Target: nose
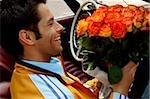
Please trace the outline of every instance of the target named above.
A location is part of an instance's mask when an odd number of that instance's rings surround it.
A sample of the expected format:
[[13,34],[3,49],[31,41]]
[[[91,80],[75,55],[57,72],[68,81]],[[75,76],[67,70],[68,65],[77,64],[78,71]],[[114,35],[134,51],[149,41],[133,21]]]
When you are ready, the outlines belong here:
[[61,33],[66,29],[62,26],[62,25],[57,22],[56,23],[56,32]]

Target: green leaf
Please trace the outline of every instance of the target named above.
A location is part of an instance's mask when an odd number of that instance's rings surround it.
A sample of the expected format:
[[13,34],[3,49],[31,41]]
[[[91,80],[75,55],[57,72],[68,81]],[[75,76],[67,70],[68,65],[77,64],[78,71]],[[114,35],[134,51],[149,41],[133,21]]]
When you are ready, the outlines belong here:
[[88,69],[86,70],[94,70],[95,69],[94,62],[90,62],[88,66]]
[[93,50],[94,46],[93,48],[94,44],[95,43],[91,40],[92,39],[88,37],[84,39],[83,40],[82,45],[85,49],[89,50]]
[[117,66],[112,66],[108,71],[108,77],[110,84],[115,84],[119,82],[122,78],[123,74],[121,68]]
[[79,45],[83,45],[84,40],[89,37],[85,35],[81,37],[77,40],[77,42]]
[[115,43],[115,40],[111,37],[109,37],[110,41],[114,43]]
[[77,43],[80,45],[82,45],[83,39],[78,39]]

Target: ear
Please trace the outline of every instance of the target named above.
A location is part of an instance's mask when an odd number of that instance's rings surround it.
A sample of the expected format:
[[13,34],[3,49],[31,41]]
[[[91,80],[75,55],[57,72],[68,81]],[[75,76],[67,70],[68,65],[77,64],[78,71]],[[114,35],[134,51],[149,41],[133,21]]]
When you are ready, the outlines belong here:
[[23,43],[27,44],[28,45],[33,45],[35,40],[35,38],[32,32],[27,30],[22,29],[22,30],[19,31],[19,40]]

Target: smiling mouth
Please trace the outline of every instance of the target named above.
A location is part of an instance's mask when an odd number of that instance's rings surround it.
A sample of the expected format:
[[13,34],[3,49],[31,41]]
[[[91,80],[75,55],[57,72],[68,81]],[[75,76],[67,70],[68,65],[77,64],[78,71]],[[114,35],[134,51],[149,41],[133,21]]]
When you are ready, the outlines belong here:
[[55,41],[61,40],[60,36],[56,38]]
[[60,36],[56,38],[55,41],[62,43],[61,42],[61,37]]

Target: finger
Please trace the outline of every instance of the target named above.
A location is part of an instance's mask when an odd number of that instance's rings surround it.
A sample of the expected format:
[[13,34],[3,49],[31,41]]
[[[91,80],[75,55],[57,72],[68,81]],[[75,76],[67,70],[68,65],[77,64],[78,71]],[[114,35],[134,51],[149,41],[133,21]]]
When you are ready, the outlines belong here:
[[138,63],[134,65],[135,66],[131,68],[132,73],[134,71],[136,71],[137,67],[138,67],[139,63]]
[[137,67],[139,65],[137,64],[136,64],[132,61],[128,61],[130,62],[126,65],[125,65],[123,69],[131,69],[133,67]]
[[130,72],[132,73],[132,77],[134,78],[137,68],[138,67],[133,67]]

